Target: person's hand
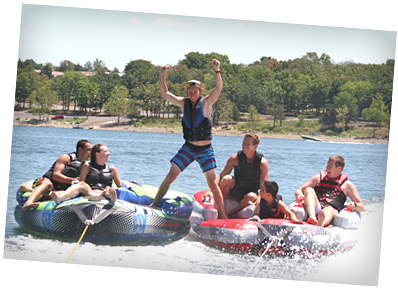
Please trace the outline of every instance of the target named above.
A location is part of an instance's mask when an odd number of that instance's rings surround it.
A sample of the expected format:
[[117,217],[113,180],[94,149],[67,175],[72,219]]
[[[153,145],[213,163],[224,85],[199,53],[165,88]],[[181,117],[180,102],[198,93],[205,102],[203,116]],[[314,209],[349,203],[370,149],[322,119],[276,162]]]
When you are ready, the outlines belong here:
[[215,72],[219,71],[220,69],[220,62],[218,60],[214,59],[212,61],[212,65]]
[[163,67],[162,65],[161,71],[161,75],[166,74],[167,74],[168,71],[170,67],[169,65],[164,65]]
[[259,221],[260,219],[258,215],[254,215],[254,217],[253,215],[251,219],[254,221]]
[[210,202],[213,197],[212,196],[212,192],[208,190],[203,196],[202,202],[204,203],[205,202]]

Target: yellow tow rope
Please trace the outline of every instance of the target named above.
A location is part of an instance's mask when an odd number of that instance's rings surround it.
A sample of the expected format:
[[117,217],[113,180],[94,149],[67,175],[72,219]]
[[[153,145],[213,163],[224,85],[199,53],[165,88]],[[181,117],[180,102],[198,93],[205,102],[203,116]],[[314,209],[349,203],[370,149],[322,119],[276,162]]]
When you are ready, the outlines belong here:
[[92,221],[88,220],[85,222],[86,226],[77,244],[71,254],[66,262],[67,263],[68,263],[72,256],[75,251],[83,238],[89,226],[89,225],[93,225],[94,223]]

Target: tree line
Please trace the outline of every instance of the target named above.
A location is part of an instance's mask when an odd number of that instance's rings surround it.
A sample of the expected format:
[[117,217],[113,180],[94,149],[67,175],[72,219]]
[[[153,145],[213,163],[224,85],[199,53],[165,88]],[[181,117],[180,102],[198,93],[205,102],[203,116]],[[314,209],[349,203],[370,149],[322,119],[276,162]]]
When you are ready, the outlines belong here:
[[[232,64],[227,55],[216,53],[203,54],[196,52],[190,52],[175,65],[171,65],[167,80],[169,90],[176,95],[183,96],[187,94],[182,85],[193,78],[204,83],[206,88],[202,95],[207,95],[215,86],[214,73],[211,66],[211,60],[216,57],[221,63],[223,90],[214,107],[216,122],[238,120],[241,113],[255,110],[259,113],[270,115],[274,118],[274,124],[283,121],[287,115],[312,115],[319,118],[324,127],[334,128],[338,122],[344,127],[360,118],[379,124],[389,122],[391,111],[393,81],[395,60],[389,59],[384,64],[363,64],[350,61],[335,63],[330,56],[324,53],[320,56],[313,52],[309,52],[300,58],[284,61],[280,61],[271,57],[263,57],[251,64]],[[42,115],[49,114],[53,104],[60,103],[66,111],[72,106],[74,110],[84,113],[90,108],[113,115],[137,117],[141,110],[156,117],[174,115],[178,116],[181,112],[179,108],[164,101],[160,94],[159,88],[160,66],[153,65],[149,60],[133,60],[126,64],[122,76],[116,68],[110,71],[102,60],[89,61],[83,66],[64,60],[55,67],[52,63],[38,64],[31,59],[24,61],[19,60],[18,64],[15,101],[24,107],[27,101],[34,112]],[[88,77],[77,71],[97,71],[97,75]],[[52,76],[51,71],[62,71],[65,75],[57,77]]]

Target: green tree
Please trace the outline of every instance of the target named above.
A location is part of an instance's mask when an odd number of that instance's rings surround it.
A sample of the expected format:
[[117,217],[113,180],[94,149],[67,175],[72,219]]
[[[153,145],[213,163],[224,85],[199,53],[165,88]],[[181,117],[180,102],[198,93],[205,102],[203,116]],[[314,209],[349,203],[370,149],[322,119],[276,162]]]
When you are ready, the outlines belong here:
[[347,119],[347,116],[349,112],[348,106],[344,104],[344,105],[337,107],[336,110],[337,116],[336,114],[337,121],[341,123],[343,128],[343,131],[345,131],[345,127]]
[[341,107],[345,105],[346,105],[348,109],[348,112],[346,122],[346,126],[347,126],[349,122],[355,122],[357,119],[358,111],[357,113],[358,107],[357,102],[358,100],[351,94],[345,91],[341,91],[343,92],[338,93],[338,95],[334,97],[334,103],[333,103],[335,110],[337,107]]
[[63,110],[69,110],[71,102],[74,102],[74,110],[75,112],[78,104],[79,90],[78,92],[80,86],[79,82],[86,80],[86,76],[81,73],[74,71],[67,71],[61,78],[60,82],[58,86],[58,94],[61,98],[63,105]]
[[249,110],[248,120],[249,124],[250,127],[252,132],[254,132],[256,131],[260,121],[260,115],[256,109],[254,105],[251,105],[248,110]]
[[95,98],[98,94],[99,90],[99,86],[98,84],[94,82],[89,80],[85,75],[82,79],[78,81],[77,96],[77,102],[80,107],[80,109],[84,109],[84,113],[86,114],[87,112],[87,108],[95,107],[97,102],[99,101]]
[[116,87],[115,87],[111,95],[111,96],[105,104],[104,107],[109,114],[113,116],[117,116],[117,120],[118,126],[120,123],[120,117],[127,114],[128,109],[129,105],[128,94],[128,90],[123,86],[118,86]]
[[372,103],[370,107],[365,109],[362,111],[362,115],[365,119],[375,123],[373,136],[375,137],[376,130],[376,126],[380,128],[382,123],[384,123],[389,124],[391,115],[389,112],[388,108],[385,103],[381,94],[377,93],[375,97],[373,98]]
[[37,90],[33,91],[30,96],[30,102],[32,109],[31,111],[33,115],[39,114],[39,120],[42,120],[42,116],[47,115],[47,121],[49,120],[49,116],[51,112],[52,105],[57,102],[57,96],[54,92],[51,87],[51,82],[45,78],[41,80],[41,81]]

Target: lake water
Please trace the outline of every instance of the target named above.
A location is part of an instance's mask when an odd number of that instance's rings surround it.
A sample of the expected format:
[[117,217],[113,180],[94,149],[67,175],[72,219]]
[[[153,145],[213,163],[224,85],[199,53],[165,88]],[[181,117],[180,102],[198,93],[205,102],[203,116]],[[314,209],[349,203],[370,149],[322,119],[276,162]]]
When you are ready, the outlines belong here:
[[[345,158],[346,164],[344,171],[349,175],[349,179],[356,185],[365,205],[359,236],[359,242],[353,250],[333,257],[305,260],[298,258],[259,258],[258,256],[232,253],[209,247],[188,237],[173,242],[126,246],[100,245],[83,242],[79,245],[69,263],[113,267],[149,269],[149,275],[170,271],[193,273],[189,275],[228,275],[227,280],[239,281],[245,277],[328,282],[367,285],[377,285],[381,241],[382,221],[384,206],[388,149],[388,145],[343,143],[339,142],[308,142],[300,140],[291,140],[262,138],[258,150],[268,160],[270,169],[270,179],[277,182],[285,203],[293,202],[295,190],[325,167],[329,156],[339,154]],[[67,241],[19,227],[14,218],[13,213],[16,203],[15,194],[20,184],[41,175],[48,170],[59,155],[74,151],[78,139],[89,139],[93,144],[105,143],[111,152],[109,164],[116,166],[123,180],[134,180],[154,186],[159,186],[169,170],[170,165],[169,161],[183,144],[182,135],[156,133],[27,127],[14,126],[13,130],[5,229],[4,250],[4,259],[10,259],[65,263],[79,239]],[[170,188],[192,196],[196,192],[207,188],[206,180],[197,163],[192,163],[177,179]],[[215,136],[213,142],[217,163],[217,175],[221,171],[230,155],[241,149],[242,137]],[[123,270],[111,270],[113,274],[138,273],[135,269]],[[177,273],[172,278],[181,275]]]

